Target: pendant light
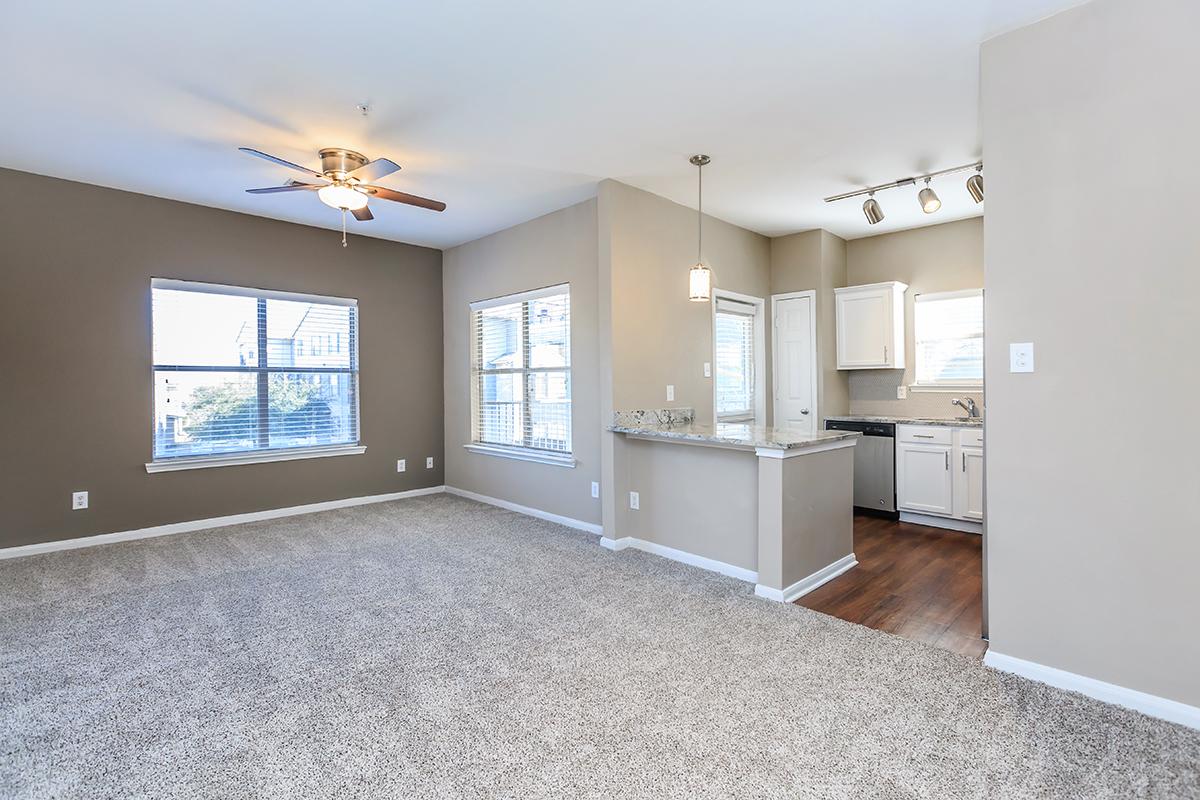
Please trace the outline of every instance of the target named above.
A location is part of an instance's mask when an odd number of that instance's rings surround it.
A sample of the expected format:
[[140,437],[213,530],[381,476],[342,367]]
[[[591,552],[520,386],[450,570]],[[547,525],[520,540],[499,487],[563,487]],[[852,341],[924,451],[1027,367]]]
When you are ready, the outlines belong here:
[[703,263],[702,252],[702,168],[710,162],[709,155],[697,154],[690,157],[689,162],[698,168],[698,248],[697,263],[689,270],[689,300],[695,302],[709,302],[711,298],[712,278],[711,270]]
[[984,196],[983,179],[981,174],[982,168],[982,163],[976,167],[977,173],[969,178],[966,183],[967,189],[975,203],[983,202]]
[[921,189],[918,196],[920,204],[924,213],[929,214],[936,212],[941,206],[941,202],[937,195],[930,186],[931,178],[926,176],[925,181],[925,188]]

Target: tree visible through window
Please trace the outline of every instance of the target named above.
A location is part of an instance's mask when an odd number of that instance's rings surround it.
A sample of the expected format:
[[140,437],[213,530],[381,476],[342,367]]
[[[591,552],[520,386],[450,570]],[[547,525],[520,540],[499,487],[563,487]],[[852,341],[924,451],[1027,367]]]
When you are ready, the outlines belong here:
[[471,307],[472,359],[473,443],[545,451],[562,455],[571,454],[570,309],[569,286],[561,286],[474,303]]
[[983,384],[983,301],[982,290],[960,291],[917,295],[914,300],[916,361],[916,385],[958,387],[977,387]]
[[357,302],[187,282],[155,279],[152,285],[155,426],[154,460],[338,445],[358,444],[357,383]]

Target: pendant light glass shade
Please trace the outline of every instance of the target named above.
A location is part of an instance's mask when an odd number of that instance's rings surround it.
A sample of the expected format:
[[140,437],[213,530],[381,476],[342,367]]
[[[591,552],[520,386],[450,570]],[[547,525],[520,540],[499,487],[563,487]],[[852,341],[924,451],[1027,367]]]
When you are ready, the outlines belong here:
[[967,189],[975,203],[979,203],[983,201],[984,197],[983,179],[981,174],[977,174],[970,177],[966,183]]
[[695,302],[707,302],[711,300],[712,274],[710,269],[702,263],[698,263],[689,270],[689,300]]
[[927,214],[933,213],[940,209],[941,202],[937,195],[930,186],[930,179],[926,178],[926,186],[919,193],[918,197],[923,211]]
[[863,203],[863,211],[869,223],[873,225],[883,220],[885,216],[879,203],[871,196]]

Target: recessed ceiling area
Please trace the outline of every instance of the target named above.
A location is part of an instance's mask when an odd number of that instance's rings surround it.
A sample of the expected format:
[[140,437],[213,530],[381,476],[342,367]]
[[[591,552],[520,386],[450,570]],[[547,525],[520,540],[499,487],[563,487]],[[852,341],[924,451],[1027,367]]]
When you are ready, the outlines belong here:
[[326,2],[147,4],[116,0],[88,5],[41,2],[8,14],[0,33],[0,63],[9,77],[1,87],[0,166],[333,229],[340,228],[341,217],[308,192],[250,196],[244,189],[282,184],[296,174],[236,150],[248,146],[317,169],[323,147],[344,147],[403,166],[380,185],[447,202],[444,214],[385,202],[372,205],[376,220],[349,224],[351,232],[442,248],[468,241],[592,196],[598,181],[609,177],[695,207],[695,172],[686,159],[699,151],[713,157],[705,172],[705,210],[717,217],[771,236],[822,227],[848,238],[979,215],[960,174],[933,181],[944,206],[933,216],[921,213],[914,188],[879,193],[886,220],[869,227],[857,199],[826,205],[822,197],[984,158],[978,114],[979,45],[984,39],[1077,4],[1077,0],[954,0],[856,5],[819,2],[539,2],[411,4],[364,0],[339,11]]

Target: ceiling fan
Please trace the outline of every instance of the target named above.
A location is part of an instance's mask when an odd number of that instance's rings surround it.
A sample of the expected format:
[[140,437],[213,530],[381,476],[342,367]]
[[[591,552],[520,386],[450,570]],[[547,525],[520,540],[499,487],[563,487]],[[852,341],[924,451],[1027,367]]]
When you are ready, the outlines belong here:
[[282,186],[248,189],[250,194],[266,194],[297,191],[315,191],[323,203],[343,212],[343,246],[346,246],[345,229],[345,212],[349,211],[359,221],[368,221],[374,218],[368,206],[369,198],[376,197],[441,212],[447,207],[445,203],[375,185],[370,183],[401,169],[399,165],[386,158],[380,158],[370,161],[360,153],[342,148],[328,148],[320,150],[321,168],[319,172],[251,148],[241,146],[240,151],[298,171],[325,182],[313,183],[292,180]]

